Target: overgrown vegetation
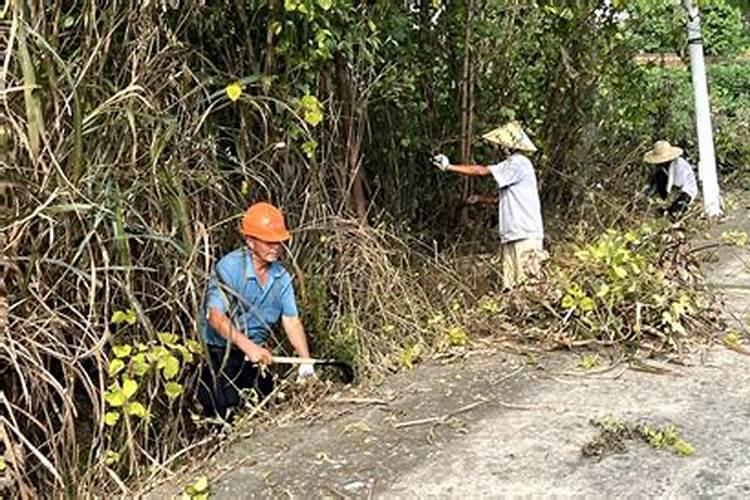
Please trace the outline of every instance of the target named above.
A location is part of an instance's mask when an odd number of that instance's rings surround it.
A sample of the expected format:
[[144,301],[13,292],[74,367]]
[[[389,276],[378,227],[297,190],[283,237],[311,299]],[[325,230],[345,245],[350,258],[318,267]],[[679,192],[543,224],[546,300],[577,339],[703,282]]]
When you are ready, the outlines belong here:
[[[631,2],[629,11],[634,22],[633,33],[634,40],[642,51],[654,53],[675,52],[684,54],[686,47],[684,39],[684,13],[681,6],[672,2],[646,0]],[[701,27],[704,40],[705,54],[712,56],[731,56],[739,53],[750,46],[750,39],[744,23],[742,11],[733,4],[740,3],[723,0],[705,0],[696,2],[701,8]]]
[[[622,10],[594,1],[345,2],[340,0],[258,0],[199,2],[52,2],[16,0],[9,2],[0,20],[5,62],[1,70],[0,160],[2,165],[2,285],[0,289],[0,439],[6,453],[0,471],[20,498],[127,491],[127,480],[160,470],[195,441],[190,385],[199,357],[195,324],[207,274],[216,257],[237,245],[236,218],[249,202],[268,198],[283,207],[295,232],[287,265],[296,273],[298,294],[315,352],[353,360],[364,377],[409,367],[436,352],[461,351],[478,335],[511,335],[540,316],[539,304],[546,303],[566,321],[550,316],[563,340],[580,337],[622,341],[635,349],[640,338],[677,348],[695,317],[696,302],[684,281],[672,281],[676,266],[638,281],[634,267],[658,270],[679,256],[679,235],[636,225],[645,210],[622,206],[645,178],[639,148],[661,135],[694,153],[688,80],[686,71],[645,67],[632,61],[642,42],[632,36],[651,15],[622,22]],[[423,160],[439,149],[458,161],[494,162],[493,152],[474,141],[476,134],[513,116],[522,119],[542,151],[535,159],[555,249],[572,239],[581,249],[551,287],[515,296],[501,295],[493,212],[463,206],[465,195],[491,185],[439,176]],[[747,64],[711,68],[719,160],[725,172],[743,172],[748,158]],[[726,53],[738,52],[731,37]]]
[[688,331],[694,332],[703,330],[700,326],[706,316],[699,305],[693,287],[697,266],[687,255],[680,241],[685,235],[666,226],[660,229],[646,223],[622,233],[610,228],[595,241],[575,249],[572,261],[560,267],[560,308],[568,327],[565,334],[576,338],[593,338],[634,351],[638,349],[669,350],[679,351],[689,337]]
[[634,423],[609,417],[594,420],[590,423],[599,429],[599,434],[582,446],[582,453],[585,457],[601,459],[612,453],[622,453],[626,451],[628,441],[639,439],[655,449],[667,449],[679,456],[691,456],[695,451],[694,446],[682,437],[676,427],[672,424],[668,424],[662,427],[658,427],[647,423]]

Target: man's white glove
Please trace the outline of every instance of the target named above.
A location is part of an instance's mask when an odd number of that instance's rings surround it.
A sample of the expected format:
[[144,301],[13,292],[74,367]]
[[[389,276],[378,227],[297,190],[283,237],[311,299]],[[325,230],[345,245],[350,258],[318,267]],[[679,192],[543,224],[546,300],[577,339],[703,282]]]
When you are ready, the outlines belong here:
[[432,158],[432,163],[438,168],[442,171],[446,171],[450,163],[448,157],[442,154],[438,154]]
[[297,383],[301,383],[306,381],[307,379],[315,377],[314,365],[311,363],[307,363],[305,364],[300,364],[298,368],[298,372]]

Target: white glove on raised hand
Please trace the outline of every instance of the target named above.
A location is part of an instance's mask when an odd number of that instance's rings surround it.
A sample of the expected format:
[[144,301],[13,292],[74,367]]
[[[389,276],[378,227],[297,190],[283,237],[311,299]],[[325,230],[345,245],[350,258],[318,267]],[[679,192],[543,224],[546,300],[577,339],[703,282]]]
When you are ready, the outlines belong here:
[[432,158],[432,163],[438,168],[442,171],[446,171],[450,163],[448,157],[442,154],[438,154]]
[[307,379],[315,377],[314,365],[311,363],[307,363],[305,364],[300,364],[298,368],[298,372],[297,383],[304,383]]

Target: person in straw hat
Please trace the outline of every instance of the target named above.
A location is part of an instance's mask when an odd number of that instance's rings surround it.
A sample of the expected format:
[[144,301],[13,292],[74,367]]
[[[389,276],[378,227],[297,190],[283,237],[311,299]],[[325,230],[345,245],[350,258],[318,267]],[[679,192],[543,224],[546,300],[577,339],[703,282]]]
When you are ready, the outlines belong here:
[[534,153],[537,149],[517,121],[512,121],[483,135],[482,139],[499,147],[506,159],[494,165],[453,165],[444,154],[437,154],[433,159],[434,165],[442,171],[471,176],[493,176],[498,186],[498,193],[492,196],[482,195],[473,195],[466,200],[469,204],[486,203],[499,204],[499,231],[501,242],[503,266],[503,280],[505,288],[511,288],[525,280],[527,276],[537,275],[547,255],[543,248],[543,225],[536,176],[532,163],[523,153]]
[[650,181],[645,191],[648,196],[659,195],[663,201],[669,197],[673,187],[680,191],[667,210],[670,217],[674,219],[679,218],[685,211],[698,194],[698,189],[695,175],[692,166],[685,160],[681,156],[683,152],[681,148],[673,146],[667,141],[660,140],[656,142],[652,148],[644,154],[643,161],[654,166]]

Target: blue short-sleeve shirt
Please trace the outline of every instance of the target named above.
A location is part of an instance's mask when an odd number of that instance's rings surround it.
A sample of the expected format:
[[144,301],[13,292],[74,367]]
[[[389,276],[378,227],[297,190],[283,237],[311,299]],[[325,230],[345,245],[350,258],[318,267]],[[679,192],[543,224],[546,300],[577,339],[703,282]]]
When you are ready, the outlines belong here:
[[265,286],[261,285],[255,274],[250,249],[242,248],[225,255],[215,266],[209,280],[202,314],[199,320],[199,327],[207,344],[211,346],[224,347],[227,341],[209,325],[207,318],[209,310],[214,308],[227,315],[235,327],[242,331],[254,343],[261,345],[266,342],[271,332],[271,328],[281,316],[292,317],[298,316],[292,279],[290,275],[279,262],[270,263],[268,276]]

